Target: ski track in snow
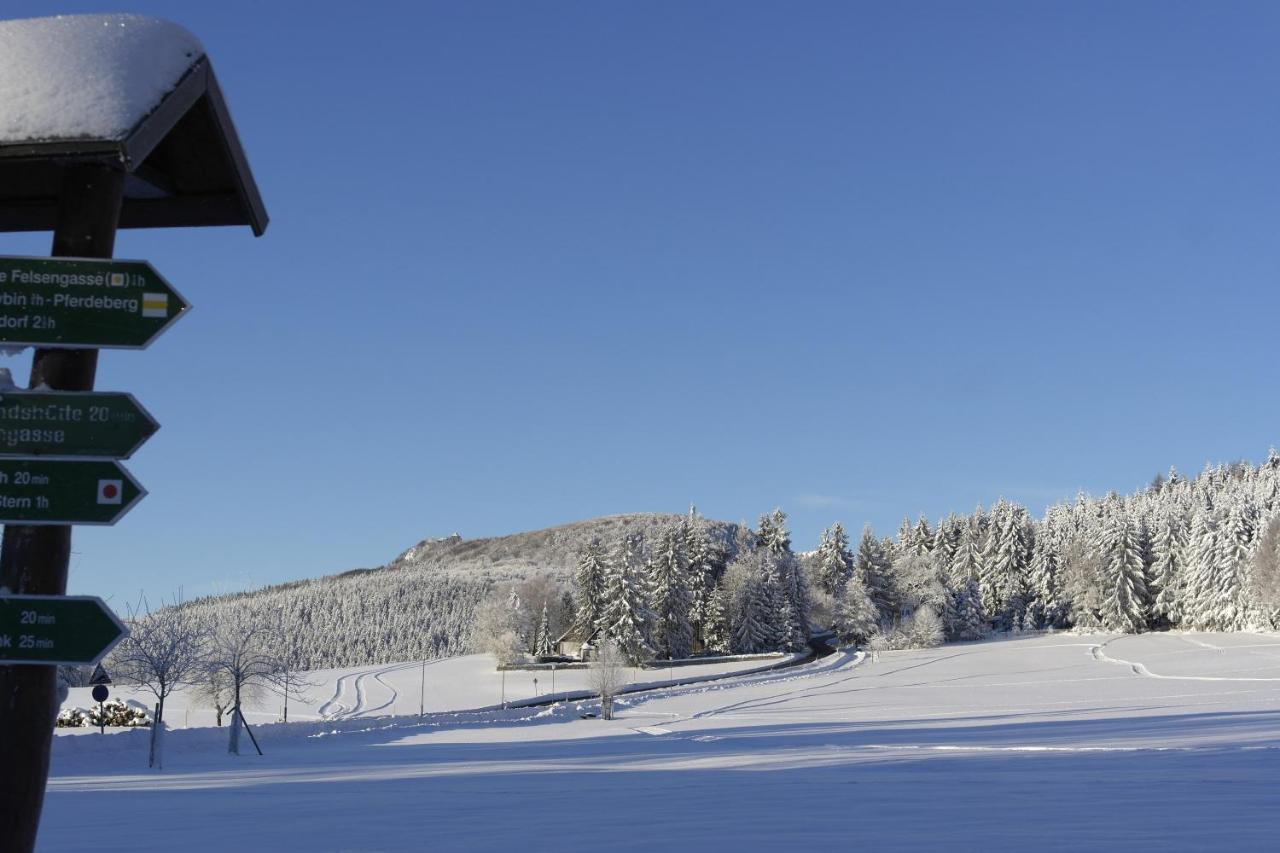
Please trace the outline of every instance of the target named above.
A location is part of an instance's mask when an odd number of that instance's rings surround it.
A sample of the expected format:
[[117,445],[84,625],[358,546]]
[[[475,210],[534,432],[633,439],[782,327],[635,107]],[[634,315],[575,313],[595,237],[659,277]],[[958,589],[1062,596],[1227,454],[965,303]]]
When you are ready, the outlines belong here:
[[[335,684],[333,695],[316,711],[321,719],[347,719],[375,714],[394,707],[400,696],[398,689],[383,677],[401,671],[423,667],[420,661],[411,661],[357,671],[340,676]],[[388,697],[378,705],[371,705],[369,679],[380,685]],[[355,695],[354,704],[349,704],[347,694],[354,691]],[[428,665],[440,662],[433,659]]]
[[[1091,647],[1091,653],[1094,659],[1106,663],[1129,667],[1135,675],[1154,679],[1211,682],[1280,682],[1280,677],[1230,676],[1167,675],[1153,672],[1143,663],[1110,656],[1104,649],[1119,637]],[[1219,651],[1224,651],[1223,648],[1196,642],[1195,644]]]
[[349,672],[339,677],[335,684],[333,696],[318,709],[319,716],[324,719],[333,718],[345,715],[348,707],[339,701],[347,691],[350,680],[358,674]]

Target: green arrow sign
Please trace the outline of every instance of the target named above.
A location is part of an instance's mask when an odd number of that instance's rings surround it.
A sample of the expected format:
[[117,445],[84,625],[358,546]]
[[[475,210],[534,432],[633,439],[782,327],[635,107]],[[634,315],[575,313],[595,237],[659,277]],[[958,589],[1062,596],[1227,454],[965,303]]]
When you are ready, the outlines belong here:
[[45,456],[127,458],[158,429],[159,425],[131,395],[121,393],[0,391],[0,456]]
[[191,306],[146,261],[50,258],[0,257],[0,343],[60,348],[144,348]]
[[56,596],[16,595],[0,597],[0,665],[13,664],[92,665],[98,663],[107,652],[129,632],[100,598],[89,596]]
[[0,524],[83,524],[112,525],[147,493],[120,464],[108,461],[73,461],[0,459]]

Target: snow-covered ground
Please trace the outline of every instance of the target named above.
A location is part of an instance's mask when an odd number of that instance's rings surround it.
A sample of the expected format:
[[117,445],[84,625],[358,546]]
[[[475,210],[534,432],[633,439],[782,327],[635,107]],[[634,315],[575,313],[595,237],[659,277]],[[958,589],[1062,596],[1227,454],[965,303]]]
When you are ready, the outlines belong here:
[[260,727],[266,755],[226,756],[214,728],[171,732],[165,772],[140,767],[145,734],[57,738],[40,850],[328,851],[419,850],[783,850],[872,848],[902,850],[1275,850],[1280,813],[1280,636],[1183,634],[1122,637],[1060,635],[950,646],[928,651],[884,653],[875,662],[847,653],[786,670],[646,693],[623,699],[617,720],[580,719],[588,701],[527,710],[437,713],[425,719],[355,719]]
[[[542,702],[555,697],[572,698],[587,691],[587,670],[579,669],[497,671],[488,655],[473,655],[456,658],[308,672],[300,675],[308,684],[301,694],[291,693],[288,700],[289,721],[338,720],[416,714],[423,708],[428,712],[471,710],[500,706],[504,700],[510,705]],[[629,687],[697,680],[767,668],[801,657],[797,655],[769,655],[676,667],[628,669]],[[167,700],[165,715],[170,729],[215,726],[217,717],[206,701],[188,691],[180,691]],[[245,716],[251,725],[277,722],[283,720],[285,697],[279,692],[264,690],[245,703]],[[154,706],[154,696],[123,685],[114,685],[109,689],[115,698],[140,701],[147,708]],[[72,688],[63,707],[92,707],[91,688]],[[62,735],[82,733],[73,729],[58,731]]]

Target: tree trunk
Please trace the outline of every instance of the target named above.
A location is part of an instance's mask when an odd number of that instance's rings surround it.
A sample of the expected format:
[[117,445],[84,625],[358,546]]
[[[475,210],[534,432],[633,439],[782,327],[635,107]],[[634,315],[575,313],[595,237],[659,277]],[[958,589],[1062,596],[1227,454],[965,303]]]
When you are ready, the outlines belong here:
[[235,755],[239,755],[239,733],[241,717],[240,690],[239,684],[236,684],[234,692],[234,702],[230,724],[229,749],[229,753]]
[[156,706],[155,717],[153,721],[150,743],[149,768],[162,769],[162,747],[164,702],[162,698]]

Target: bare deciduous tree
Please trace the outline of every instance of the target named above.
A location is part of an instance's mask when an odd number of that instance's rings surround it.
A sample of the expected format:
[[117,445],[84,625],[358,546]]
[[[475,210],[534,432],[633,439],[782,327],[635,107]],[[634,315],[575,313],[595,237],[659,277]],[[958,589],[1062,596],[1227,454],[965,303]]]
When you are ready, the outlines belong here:
[[513,589],[509,592],[495,590],[477,608],[472,642],[475,647],[494,656],[499,666],[509,665],[518,661],[525,650],[525,645],[522,636],[521,610],[518,597]]
[[226,612],[212,625],[205,677],[210,684],[219,681],[230,691],[232,700],[229,745],[229,753],[238,755],[244,703],[264,690],[289,690],[293,696],[311,685],[290,671],[283,656],[275,650],[281,647],[278,637],[282,629],[278,614],[246,610]]
[[157,710],[152,733],[149,766],[158,768],[162,766],[163,715],[166,699],[178,688],[196,683],[203,670],[209,637],[207,632],[194,617],[190,609],[180,604],[150,612],[144,601],[137,610],[129,614],[129,633],[112,653],[110,664],[118,680],[136,685],[153,695],[157,702]]
[[221,727],[223,717],[234,704],[234,697],[228,677],[224,670],[204,666],[202,676],[195,688],[195,696],[204,701],[214,710],[216,725]]
[[608,721],[613,718],[613,703],[615,695],[625,683],[628,664],[626,657],[618,645],[613,640],[605,640],[599,645],[596,658],[588,672],[588,683],[591,689],[599,695],[601,700],[601,716]]

